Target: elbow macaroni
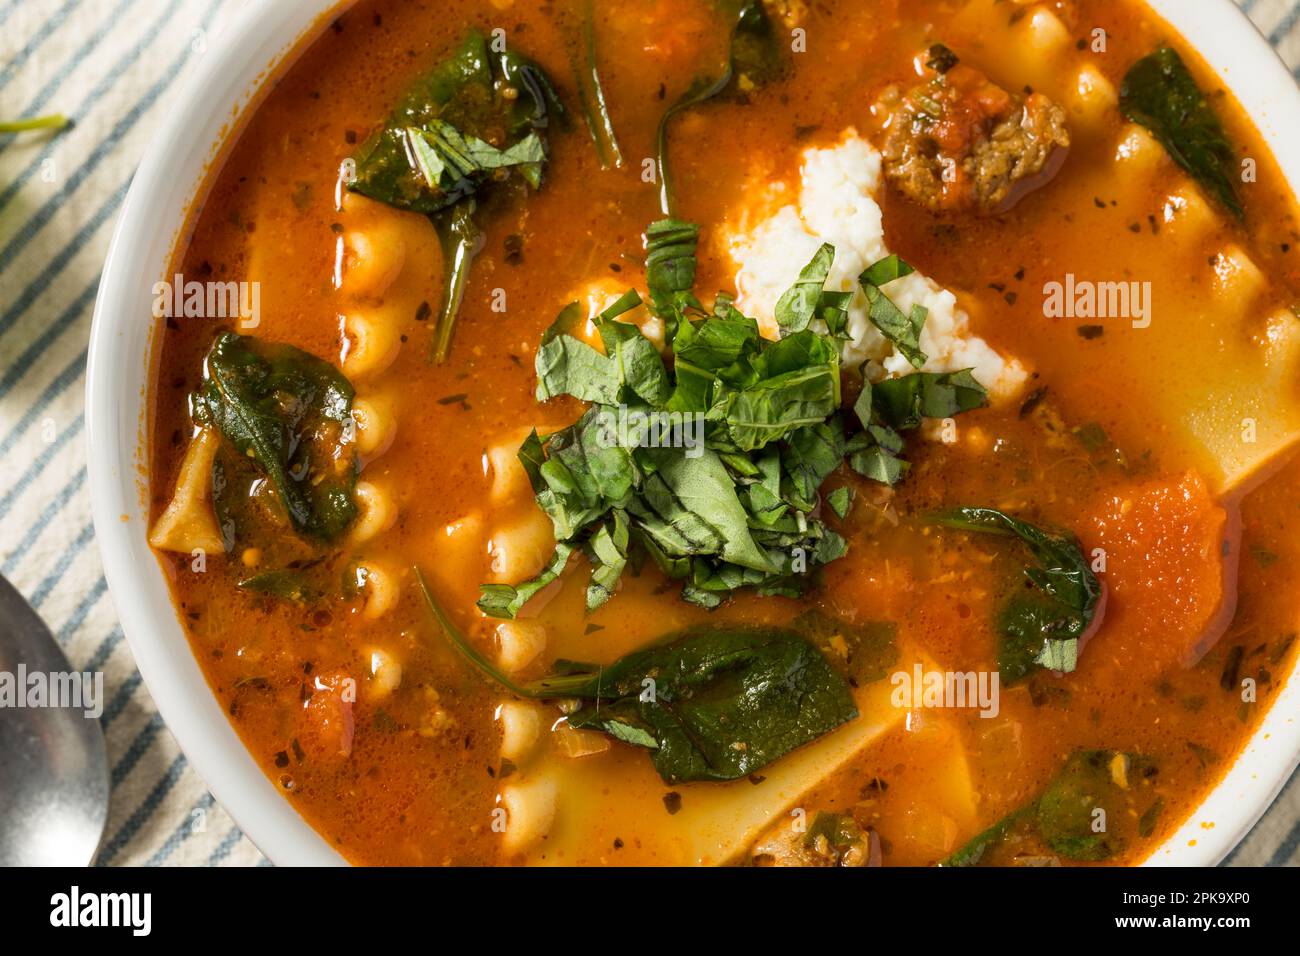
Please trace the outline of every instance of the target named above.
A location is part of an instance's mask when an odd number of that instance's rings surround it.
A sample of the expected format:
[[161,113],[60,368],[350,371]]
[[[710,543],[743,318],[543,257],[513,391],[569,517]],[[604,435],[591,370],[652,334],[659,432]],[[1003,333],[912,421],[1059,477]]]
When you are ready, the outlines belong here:
[[386,567],[373,563],[365,563],[358,568],[358,576],[362,581],[362,589],[364,596],[363,617],[369,620],[376,620],[387,614],[396,604],[400,596],[402,585],[399,577]]
[[545,626],[536,621],[524,620],[514,620],[500,623],[496,629],[499,652],[498,657],[498,665],[508,673],[515,673],[524,669],[542,655],[548,645],[548,636]]
[[490,568],[492,581],[498,583],[516,583],[533,577],[540,572],[554,552],[555,546],[553,523],[541,509],[530,509],[522,519],[493,533],[488,545],[491,562]]
[[368,228],[348,230],[344,235],[344,267],[342,282],[348,293],[359,298],[382,300],[401,274],[406,258],[406,244],[397,225],[383,218]]
[[378,648],[373,648],[366,654],[369,662],[370,678],[369,686],[371,699],[377,702],[387,698],[400,686],[402,677],[402,667],[399,661],[388,651]]
[[531,482],[518,457],[518,450],[532,429],[514,432],[505,440],[489,448],[486,454],[491,479],[490,498],[495,505],[531,499],[533,494]]
[[523,781],[504,787],[500,799],[508,814],[508,818],[503,840],[507,852],[517,852],[526,849],[546,836],[552,827],[556,814],[558,791],[557,781],[549,777],[538,777],[528,781]]
[[391,400],[375,395],[357,397],[353,403],[353,417],[356,427],[356,448],[364,463],[383,455],[391,446],[396,433],[396,423]]
[[360,513],[352,526],[350,541],[354,544],[361,544],[390,529],[396,521],[398,512],[397,507],[388,492],[372,482],[361,480],[356,483],[354,495]]
[[540,739],[542,724],[542,708],[537,704],[518,701],[506,701],[501,703],[497,709],[496,716],[500,723],[502,734],[501,757],[517,765],[522,764],[535,750]]
[[355,311],[341,317],[341,330],[345,343],[342,366],[344,374],[354,382],[374,378],[386,371],[396,359],[401,345],[400,334],[390,317],[381,310],[359,312]]

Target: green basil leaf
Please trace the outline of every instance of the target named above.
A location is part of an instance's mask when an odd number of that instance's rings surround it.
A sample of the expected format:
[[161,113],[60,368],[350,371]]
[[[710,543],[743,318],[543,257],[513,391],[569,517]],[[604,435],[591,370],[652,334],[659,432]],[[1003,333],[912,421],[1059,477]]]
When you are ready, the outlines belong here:
[[868,300],[870,320],[880,331],[908,360],[916,368],[922,367],[928,358],[920,348],[920,337],[929,313],[923,306],[915,305],[906,316],[882,290],[880,286],[913,272],[913,268],[894,254],[867,268],[859,278],[859,283]]
[[532,580],[517,585],[487,584],[480,586],[481,597],[476,605],[488,617],[503,619],[513,619],[529,600],[559,577],[564,570],[574,549],[568,543],[559,543],[546,567]]
[[897,430],[907,430],[919,427],[925,418],[943,419],[982,407],[987,403],[987,392],[973,376],[969,370],[944,373],[916,372],[900,378],[887,379],[874,385],[871,394],[872,407],[883,423]]
[[822,303],[823,290],[833,264],[835,255],[834,245],[827,243],[821,246],[808,265],[804,267],[795,285],[783,294],[775,308],[775,317],[783,335],[806,330],[814,318],[818,317],[818,310]]

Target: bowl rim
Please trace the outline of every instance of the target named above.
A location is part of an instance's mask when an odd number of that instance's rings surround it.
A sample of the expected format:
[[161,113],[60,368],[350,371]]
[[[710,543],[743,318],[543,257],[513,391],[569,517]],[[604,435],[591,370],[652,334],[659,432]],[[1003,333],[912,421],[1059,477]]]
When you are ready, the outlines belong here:
[[[166,274],[176,244],[191,226],[212,166],[277,71],[356,0],[249,0],[194,67],[150,143],[132,183],[106,259],[91,328],[85,399],[90,489],[95,530],[107,580],[131,652],[161,716],[206,787],[260,851],[278,865],[346,865],[345,860],[267,777],[239,738],[203,674],[177,618],[163,569],[146,542],[149,389],[155,356],[149,289]],[[1232,0],[1141,0],[1209,64],[1256,125],[1295,194],[1300,195],[1300,128],[1286,123],[1300,113],[1300,90],[1275,51]],[[1300,660],[1264,718],[1223,779],[1171,837],[1153,851],[1142,865],[1213,865],[1221,861],[1261,818],[1300,763]]]

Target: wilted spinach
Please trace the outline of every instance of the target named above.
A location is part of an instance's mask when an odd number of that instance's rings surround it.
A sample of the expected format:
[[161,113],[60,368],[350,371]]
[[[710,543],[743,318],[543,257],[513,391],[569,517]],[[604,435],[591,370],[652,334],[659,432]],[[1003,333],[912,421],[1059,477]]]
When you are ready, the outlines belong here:
[[576,69],[579,93],[587,124],[602,168],[622,168],[623,158],[605,96],[597,61],[594,15],[595,0],[584,0],[581,11],[582,21],[582,46],[580,62]]
[[468,273],[483,243],[475,219],[479,200],[488,189],[498,190],[515,178],[534,189],[540,186],[547,155],[546,134],[553,118],[565,115],[559,97],[544,71],[530,59],[511,50],[499,50],[477,31],[471,32],[452,56],[415,81],[406,91],[389,117],[359,148],[351,190],[400,209],[431,215],[442,240],[448,278],[433,351],[436,362],[445,360]]
[[312,539],[328,542],[340,536],[357,514],[353,496],[357,471],[352,414],[353,388],[333,365],[291,346],[265,342],[227,332],[220,334],[205,359],[203,383],[191,397],[191,412],[195,423],[215,428],[241,455],[250,458],[269,479],[294,530]]
[[1027,546],[1038,565],[1025,568],[1024,575],[1035,587],[1034,591],[1012,595],[999,614],[1000,645],[998,663],[1003,683],[1010,686],[1038,668],[1070,673],[1077,665],[1079,641],[1091,623],[1101,596],[1101,586],[1089,566],[1076,539],[1072,535],[1053,534],[997,510],[985,508],[959,508],[938,517],[940,524],[961,530],[1018,538]]
[[260,573],[240,581],[238,585],[241,589],[278,599],[298,603],[309,604],[319,599],[324,593],[318,586],[311,575],[296,569],[279,569]]
[[[1141,755],[1112,750],[1075,750],[1036,801],[1021,807],[971,840],[939,864],[952,867],[977,866],[989,852],[1015,834],[1036,835],[1048,849],[1070,861],[1100,862],[1124,851],[1127,842],[1115,826],[1131,816],[1137,817],[1137,797],[1144,792],[1141,784],[1157,773],[1154,761]],[[1148,836],[1154,829],[1154,815],[1148,824],[1139,823],[1139,835]]]
[[571,727],[598,731],[650,751],[655,768],[666,783],[733,780],[747,776],[858,716],[846,681],[809,642],[794,631],[774,628],[694,628],[669,638],[665,642],[628,655],[607,666],[558,661],[555,675],[521,685],[507,678],[472,647],[435,601],[420,577],[419,582],[430,609],[450,642],[481,671],[519,696],[536,699],[575,698],[583,703],[567,717]]
[[1126,118],[1147,128],[1166,149],[1175,162],[1189,173],[1200,185],[1217,198],[1238,218],[1243,218],[1244,212],[1234,184],[1238,175],[1235,152],[1218,117],[1177,52],[1168,47],[1162,47],[1132,65],[1124,79],[1120,93],[1120,106]]
[[898,660],[897,625],[887,621],[871,621],[852,623],[820,610],[812,609],[799,615],[790,626],[813,642],[845,675],[853,686],[859,687],[885,678]]
[[695,79],[683,96],[666,110],[659,124],[657,138],[657,163],[660,182],[662,212],[667,216],[675,216],[676,202],[668,154],[669,127],[676,116],[734,88],[748,89],[761,85],[774,77],[781,67],[780,46],[774,26],[762,0],[742,0],[738,6],[729,45],[727,63],[717,76],[702,76]]

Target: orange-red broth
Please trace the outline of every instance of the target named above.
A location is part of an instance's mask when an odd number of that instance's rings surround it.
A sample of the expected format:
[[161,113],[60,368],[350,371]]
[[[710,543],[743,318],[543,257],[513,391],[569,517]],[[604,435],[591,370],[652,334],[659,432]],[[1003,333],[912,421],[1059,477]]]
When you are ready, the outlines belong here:
[[[1188,464],[1110,370],[1142,343],[1120,333],[1085,344],[1071,322],[1044,320],[1037,291],[1068,263],[1077,274],[1102,274],[1136,254],[1158,285],[1195,289],[1198,280],[1096,199],[1097,178],[1123,123],[1117,115],[1097,130],[1077,130],[1069,162],[1052,186],[1003,217],[945,227],[893,196],[884,202],[891,246],[961,297],[982,336],[1034,369],[1051,400],[1033,414],[983,409],[960,422],[972,441],[915,444],[913,472],[892,503],[860,481],[859,505],[842,528],[853,546],[803,602],[744,595],[712,614],[684,605],[650,568],[589,619],[581,615],[582,568],[574,566],[540,617],[553,635],[546,655],[605,661],[674,628],[703,621],[786,622],[810,604],[856,620],[891,620],[943,667],[967,670],[994,666],[994,611],[1018,567],[1001,545],[938,532],[914,517],[942,505],[983,504],[1033,512],[1043,523],[1074,529],[1088,548],[1104,542],[1142,555],[1153,537],[1188,542],[1159,550],[1157,566],[1110,577],[1108,618],[1074,674],[1004,689],[997,719],[966,711],[919,714],[912,727],[889,732],[802,800],[804,807],[845,811],[881,834],[885,864],[930,864],[1038,792],[1075,748],[1109,747],[1151,755],[1161,767],[1148,792],[1166,807],[1150,837],[1137,838],[1135,818],[1116,820],[1130,847],[1116,862],[1137,862],[1182,821],[1217,780],[1258,722],[1292,662],[1285,639],[1295,630],[1298,466],[1288,465],[1244,499],[1237,613],[1226,637],[1191,668],[1180,651],[1225,595],[1205,575],[1197,535],[1216,535],[1216,506],[1185,474]],[[491,825],[503,786],[495,709],[503,697],[438,640],[407,576],[393,610],[370,621],[361,599],[308,609],[258,598],[234,587],[248,572],[236,553],[192,574],[188,557],[161,555],[196,655],[250,751],[304,816],[351,861],[370,864],[489,864],[515,861]],[[491,527],[532,509],[527,497],[492,506],[485,451],[529,425],[564,425],[577,404],[536,405],[530,364],[541,333],[576,287],[596,276],[641,286],[640,229],[657,216],[657,191],[640,180],[640,164],[602,172],[583,129],[554,135],[546,187],[493,220],[466,296],[449,364],[428,364],[429,325],[410,318],[387,383],[399,424],[395,442],[362,476],[389,489],[400,515],[393,528],[361,550],[400,573],[418,561],[457,620],[488,648],[492,631],[472,607],[491,560],[484,547],[449,548],[446,528],[469,517]],[[406,83],[453,45],[466,25],[507,25],[515,41],[549,70],[571,102],[576,3],[493,7],[452,0],[439,3],[362,2],[339,18],[274,81],[223,159],[175,264],[185,275],[245,278],[255,257],[274,251],[259,334],[336,360],[340,351],[334,194],[339,164],[383,116]],[[819,5],[807,14],[809,45],[834,54],[798,57],[790,76],[739,104],[713,105],[682,121],[674,139],[683,210],[708,228],[737,216],[753,175],[793,178],[799,150],[865,119],[874,91],[907,71],[912,50],[937,37],[1007,84],[1023,59],[1004,28],[953,0],[923,2]],[[726,26],[701,3],[663,0],[602,12],[598,25],[607,93],[627,157],[650,156],[659,115],[702,67],[721,57]],[[191,430],[185,405],[218,322],[187,319],[160,328],[152,428],[154,514],[164,505]],[[1226,223],[1203,241],[1207,256],[1229,239],[1244,244],[1281,290],[1295,280],[1293,202],[1249,122],[1225,96],[1215,99],[1237,144],[1262,161],[1260,183],[1248,192],[1246,229]],[[1111,51],[1093,62],[1112,81],[1168,33],[1128,2],[1058,3],[1069,26],[1106,25]],[[667,808],[607,842],[552,862],[673,862]],[[642,754],[618,748],[590,757],[604,791],[666,792]],[[347,675],[361,681],[347,757],[337,747],[339,719],[318,690]],[[367,691],[372,648],[382,647],[401,661],[401,685],[378,705]],[[1259,677],[1259,702],[1248,706],[1219,683],[1226,653],[1244,645],[1243,673]],[[732,277],[716,246],[703,243],[699,288],[729,288]],[[1068,429],[1095,420],[1121,449],[1085,450]],[[951,755],[965,754],[968,792],[952,794]],[[1134,502],[1147,509],[1140,528],[1119,521]],[[1151,362],[1196,363],[1196,356],[1165,351]],[[508,311],[491,311],[494,288],[508,289]],[[523,236],[522,257],[506,254],[510,235]]]

